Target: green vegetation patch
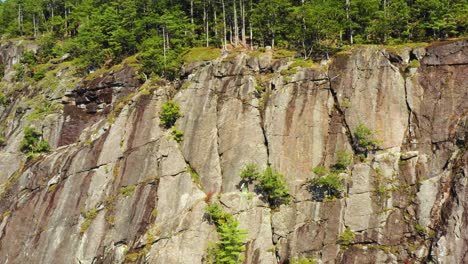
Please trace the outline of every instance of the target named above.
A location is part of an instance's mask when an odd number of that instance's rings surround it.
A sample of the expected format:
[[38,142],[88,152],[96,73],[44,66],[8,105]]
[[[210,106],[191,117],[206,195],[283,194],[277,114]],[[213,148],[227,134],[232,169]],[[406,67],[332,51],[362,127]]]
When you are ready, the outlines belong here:
[[415,59],[413,59],[413,61],[412,59],[408,65],[409,68],[416,68],[420,67],[420,63],[419,60]]
[[129,197],[132,196],[136,188],[136,186],[134,185],[128,185],[130,186],[121,187],[120,190],[120,194],[125,197]]
[[392,51],[399,52],[403,50],[408,48],[413,49],[427,47],[429,44],[425,42],[411,42],[407,43],[391,45],[384,45],[384,48],[389,50]]
[[434,231],[427,227],[421,226],[423,225],[415,224],[414,229],[415,227],[416,232],[421,236],[426,238],[430,238],[434,236]]
[[336,173],[338,173],[346,171],[351,164],[353,159],[353,154],[349,152],[339,151],[337,153],[336,163],[332,166],[332,171]]
[[179,104],[170,100],[168,100],[162,105],[160,115],[160,123],[164,128],[168,129],[175,125],[175,123],[179,117],[183,116],[182,115]]
[[255,182],[256,185],[255,190],[257,193],[261,194],[263,199],[267,202],[274,208],[278,207],[282,204],[287,204],[290,202],[291,198],[289,191],[286,185],[286,178],[281,174],[268,166],[263,173],[260,173],[257,166],[253,164],[247,164],[244,170],[240,173],[241,181],[239,186],[243,186],[245,183],[249,184]]
[[274,59],[291,58],[295,56],[297,52],[295,51],[288,50],[282,49],[278,49],[273,51],[273,57]]
[[348,227],[347,227],[344,232],[340,235],[338,240],[338,244],[340,244],[342,248],[346,248],[352,244],[355,238],[355,233]]
[[202,189],[202,186],[200,180],[201,180],[200,176],[191,166],[187,166],[186,170],[190,175],[192,179],[192,180],[198,187]]
[[292,69],[293,68],[299,67],[306,68],[310,68],[314,67],[315,68],[319,67],[319,65],[310,60],[305,60],[297,58],[295,58],[293,62],[288,68]]
[[318,263],[314,260],[316,259],[310,258],[293,258],[290,260],[290,264],[315,264]]
[[174,140],[178,143],[182,142],[184,138],[184,133],[177,128],[178,127],[174,126],[171,129],[171,134]]
[[215,224],[217,232],[219,237],[219,241],[215,243],[210,241],[208,248],[207,248],[206,263],[211,264],[233,264],[242,263],[244,259],[245,243],[244,241],[247,235],[247,231],[239,229],[239,221],[235,219],[232,215],[224,211],[220,204],[218,202],[214,202],[205,207],[205,212],[211,223]]
[[308,189],[311,193],[314,200],[321,201],[326,201],[330,200],[339,199],[343,197],[343,193],[345,189],[345,179],[339,174],[347,172],[348,168],[351,164],[353,159],[352,153],[342,151],[338,151],[336,156],[336,162],[331,167],[331,171],[323,166],[318,166],[310,170],[319,177],[308,180]]
[[24,134],[23,140],[22,140],[20,148],[23,153],[26,153],[28,157],[32,157],[36,155],[37,154],[46,153],[50,151],[50,146],[48,142],[43,139],[43,137],[42,133],[38,131],[31,127],[26,127],[23,132]]
[[376,139],[376,132],[372,130],[367,127],[362,123],[359,123],[355,130],[353,134],[353,144],[355,151],[359,154],[366,154],[367,156],[368,151],[370,151],[378,149],[380,144],[382,143],[381,141]]
[[194,47],[196,48],[192,48],[186,52],[183,56],[183,60],[186,64],[187,63],[202,61],[209,61],[213,60],[217,58],[221,55],[221,50],[216,48],[208,47]]
[[8,102],[8,101],[4,93],[0,92],[0,106],[7,106]]
[[345,189],[344,180],[338,173],[330,173],[323,176],[316,178],[314,178],[308,181],[309,186],[307,187],[312,194],[313,199],[319,201],[330,200],[342,198],[344,189]]
[[27,104],[29,107],[33,108],[32,112],[28,115],[27,119],[30,123],[31,122],[42,119],[51,114],[59,112],[63,107],[63,105],[59,103],[53,102],[47,99],[42,96],[36,96],[28,101]]
[[84,234],[87,230],[91,224],[94,219],[96,218],[97,214],[97,210],[98,209],[94,208],[88,211],[89,212],[84,213],[84,216],[85,220],[81,226],[80,231],[81,234]]

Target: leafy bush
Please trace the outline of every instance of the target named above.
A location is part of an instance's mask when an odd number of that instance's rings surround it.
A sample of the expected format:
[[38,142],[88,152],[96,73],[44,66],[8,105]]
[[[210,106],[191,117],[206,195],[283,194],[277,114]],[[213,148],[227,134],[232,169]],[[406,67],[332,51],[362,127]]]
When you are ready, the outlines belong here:
[[273,207],[276,207],[282,204],[288,204],[291,198],[289,194],[289,190],[286,186],[286,181],[285,177],[281,174],[275,171],[269,166],[265,170],[261,175],[258,168],[255,164],[246,164],[244,170],[240,173],[241,181],[239,186],[243,186],[245,183],[250,184],[254,182],[256,183],[255,190],[257,193],[262,194],[263,199],[267,202]]
[[328,199],[341,198],[345,186],[342,178],[336,173],[331,173],[327,175],[319,177],[320,178],[315,178],[309,181],[309,190],[312,194],[313,198],[318,201],[323,201],[324,199]]
[[120,194],[125,197],[130,197],[134,192],[136,188],[136,186],[132,185],[128,185],[130,186],[121,187],[120,190]]
[[15,80],[18,81],[22,81],[24,79],[25,71],[23,64],[17,63],[13,65],[13,67],[15,71]]
[[179,130],[176,126],[173,126],[171,130],[171,134],[175,141],[179,143],[182,141],[183,141],[183,136],[184,136],[183,132]]
[[259,188],[261,192],[267,195],[267,201],[271,206],[276,207],[282,204],[288,204],[291,198],[289,194],[289,191],[286,186],[286,181],[285,177],[281,174],[275,171],[269,166],[268,166],[261,177],[259,179]]
[[80,229],[80,233],[83,234],[84,234],[91,224],[92,220],[96,218],[97,214],[97,210],[98,209],[94,208],[90,210],[89,211],[84,213],[84,216],[85,220],[82,224]]
[[0,79],[2,79],[4,77],[5,73],[5,65],[1,63],[0,64]]
[[23,56],[20,61],[21,63],[26,64],[31,66],[36,64],[36,59],[34,51],[28,51],[24,52]]
[[179,104],[170,100],[167,100],[162,106],[161,112],[160,115],[160,121],[162,126],[168,129],[172,127],[174,125],[178,118],[182,116],[180,109]]
[[340,235],[338,242],[342,247],[348,247],[354,241],[355,237],[355,235],[353,231],[348,227],[347,227],[344,232]]
[[0,147],[4,146],[5,145],[7,140],[4,136],[0,134]]
[[352,153],[342,151],[338,151],[337,154],[337,158],[336,162],[332,167],[333,171],[336,172],[342,172],[347,170],[347,169],[350,165],[353,157]]
[[246,164],[244,169],[241,173],[240,176],[243,182],[248,183],[252,183],[252,182],[260,177],[260,175],[258,167],[254,164]]
[[206,263],[215,264],[233,264],[242,263],[245,257],[241,254],[245,251],[245,245],[244,240],[246,236],[247,232],[239,229],[239,221],[235,220],[233,216],[223,210],[219,203],[212,203],[205,208],[205,211],[215,225],[220,239],[217,243],[210,243],[207,252]]
[[205,207],[205,212],[209,217],[211,222],[218,226],[229,221],[230,221],[234,220],[231,214],[225,212],[219,203],[214,202]]
[[316,264],[316,261],[312,258],[294,258],[290,260],[290,264]]
[[416,68],[420,67],[420,63],[419,60],[415,59],[413,59],[413,61],[412,59],[408,65],[409,68]]
[[355,149],[357,153],[366,153],[366,155],[369,150],[374,150],[378,148],[381,142],[379,140],[375,139],[375,131],[373,131],[364,125],[365,124],[360,123],[357,127],[354,133],[354,140],[353,144]]
[[327,168],[326,168],[322,166],[317,166],[312,169],[312,172],[319,176],[323,176],[327,174],[328,172]]
[[192,179],[192,180],[198,187],[203,188],[200,181],[201,180],[200,176],[191,166],[187,166],[186,170],[190,175]]
[[46,75],[46,71],[44,70],[40,70],[36,72],[35,71],[32,78],[34,81],[38,81],[42,80],[45,76]]
[[5,95],[1,92],[0,93],[0,106],[6,106],[8,102],[7,103],[7,99]]
[[51,114],[60,110],[63,106],[63,105],[55,102],[51,102],[51,101],[45,98],[38,96],[28,103],[28,106],[34,109],[27,117],[28,121],[32,121],[41,119]]
[[428,238],[433,236],[435,232],[428,228],[418,224],[417,223],[414,227],[416,231],[420,236],[424,237],[428,237]]
[[26,127],[24,130],[24,137],[21,143],[21,151],[28,154],[28,156],[33,156],[36,154],[49,152],[50,150],[50,146],[48,142],[42,139],[43,134],[30,127]]

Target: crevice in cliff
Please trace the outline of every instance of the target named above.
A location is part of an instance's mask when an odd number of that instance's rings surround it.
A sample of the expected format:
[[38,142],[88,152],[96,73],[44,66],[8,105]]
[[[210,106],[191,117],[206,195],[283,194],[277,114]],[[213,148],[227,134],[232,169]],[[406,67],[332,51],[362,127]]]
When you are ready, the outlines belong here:
[[[267,165],[271,165],[270,158],[270,151],[268,138],[265,126],[264,111],[266,110],[260,110],[259,108],[260,116],[260,124],[259,124],[262,131],[263,136],[264,140],[264,144],[266,149],[267,161]],[[266,102],[265,103],[266,105]]]
[[454,63],[450,64],[425,64],[426,67],[435,67],[450,66],[464,66],[468,65],[468,63]]
[[222,157],[223,153],[219,150],[221,149],[220,144],[220,135],[219,130],[220,132],[219,123],[219,113],[220,109],[217,108],[220,106],[220,102],[218,101],[222,100],[222,97],[217,94],[216,93],[217,98],[216,103],[216,112],[215,110],[216,116],[216,122],[215,126],[216,130],[216,150],[218,157],[219,166],[220,174],[221,179],[220,192],[223,192],[223,184],[222,184],[224,177],[222,162]]
[[407,137],[408,135],[407,144],[411,144],[414,137],[415,137],[415,133],[413,130],[412,118],[414,116],[416,124],[420,123],[419,122],[417,117],[413,110],[409,101],[409,90],[407,80],[414,77],[404,77],[404,84],[405,98],[405,102],[407,107],[408,115],[408,124]]
[[349,125],[346,120],[346,116],[343,110],[341,109],[337,94],[333,87],[333,79],[337,78],[338,76],[331,78],[330,77],[329,73],[327,73],[327,77],[329,84],[329,88],[331,93],[334,100],[334,107],[338,112],[340,115],[342,119],[342,124],[343,126],[346,130],[346,135],[351,146],[354,146],[352,133]]

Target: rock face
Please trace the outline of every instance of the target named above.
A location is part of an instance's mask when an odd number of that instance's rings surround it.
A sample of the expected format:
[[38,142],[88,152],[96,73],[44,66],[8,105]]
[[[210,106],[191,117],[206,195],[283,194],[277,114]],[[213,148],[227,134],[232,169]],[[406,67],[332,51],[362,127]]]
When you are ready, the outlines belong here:
[[[468,40],[457,40],[418,48],[388,49],[374,46],[358,47],[336,55],[327,67],[292,67],[291,59],[277,59],[268,52],[257,57],[248,53],[229,54],[214,61],[185,65],[183,83],[172,83],[162,80],[142,82],[137,70],[126,64],[85,80],[75,75],[65,75],[72,69],[59,67],[53,78],[63,79],[57,88],[34,93],[34,85],[15,90],[8,76],[14,75],[12,65],[21,53],[14,44],[0,46],[0,62],[7,66],[4,81],[8,104],[0,107],[1,131],[7,141],[0,149],[0,259],[7,263],[204,263],[209,242],[218,240],[215,226],[208,221],[204,209],[210,200],[217,199],[240,223],[240,228],[247,231],[245,263],[289,263],[295,259],[309,258],[321,263],[468,263],[468,222],[467,155],[468,114]],[[316,176],[310,169],[319,165],[330,167],[337,162],[339,154],[356,152],[356,130],[361,124],[376,132],[379,148],[355,158],[342,175],[347,185],[341,199],[314,200],[307,182]],[[263,168],[269,165],[284,175],[293,200],[288,204],[272,209],[256,193],[239,190],[240,173],[248,162]],[[52,147],[50,153],[29,160],[19,150],[25,126],[39,127]],[[160,124],[159,114],[163,103],[170,99],[178,103],[183,114],[175,124],[184,134],[184,140],[179,143]],[[23,107],[26,100],[40,95],[48,101],[66,105],[53,113],[44,113],[39,121],[32,119],[38,106]],[[355,237],[344,246],[341,235],[348,228]]]

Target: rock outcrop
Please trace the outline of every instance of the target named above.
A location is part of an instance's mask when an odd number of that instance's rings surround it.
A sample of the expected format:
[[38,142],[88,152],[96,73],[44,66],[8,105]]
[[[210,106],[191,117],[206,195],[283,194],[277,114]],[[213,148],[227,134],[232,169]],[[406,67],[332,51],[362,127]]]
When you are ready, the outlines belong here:
[[[9,44],[0,46],[0,62],[7,66],[2,90],[8,97],[8,105],[0,106],[1,132],[7,141],[0,149],[0,259],[7,263],[204,263],[209,243],[218,239],[215,226],[207,219],[204,209],[211,199],[219,199],[225,210],[240,221],[240,228],[247,231],[245,263],[291,263],[293,259],[310,258],[322,263],[468,263],[468,238],[467,139],[468,129],[468,40],[460,40],[432,44],[424,47],[395,49],[376,46],[362,46],[337,54],[326,66],[296,67],[290,58],[277,58],[269,52],[259,54],[244,52],[227,54],[213,61],[185,65],[180,83],[161,80],[144,80],[138,70],[127,63],[84,79],[73,73],[73,66],[65,61],[53,65],[55,71],[42,82],[29,84],[14,83],[9,76],[14,74],[12,64],[18,61],[17,45]],[[264,168],[269,165],[286,177],[292,202],[272,209],[259,194],[240,190],[240,173],[247,163]],[[356,157],[342,174],[346,187],[341,198],[319,200],[310,193],[309,180],[318,177],[310,169],[317,166],[332,167],[337,161],[339,153],[354,153]],[[25,126],[37,127],[52,147],[52,152],[29,159],[19,150]],[[183,115],[176,122],[177,128],[184,133],[184,140],[178,143],[160,123],[159,114],[163,103],[170,99],[179,104]],[[356,131],[360,125],[375,131],[379,147],[358,155]],[[36,119],[44,100],[61,106],[51,113],[43,110]],[[351,230],[355,237],[348,243],[339,243],[345,230]],[[51,87],[47,80],[60,80]]]

